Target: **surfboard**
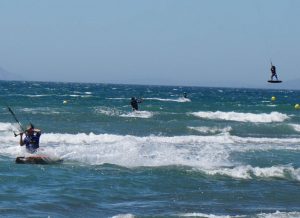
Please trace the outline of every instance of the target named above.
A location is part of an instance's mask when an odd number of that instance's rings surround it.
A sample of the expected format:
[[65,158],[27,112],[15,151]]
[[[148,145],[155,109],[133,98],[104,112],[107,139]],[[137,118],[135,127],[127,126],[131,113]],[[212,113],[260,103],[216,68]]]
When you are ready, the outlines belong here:
[[48,156],[29,156],[27,157],[23,156],[21,157],[17,157],[15,161],[17,165],[18,164],[55,164],[62,163],[63,161],[63,159],[56,158],[52,158]]
[[268,80],[269,83],[281,83],[283,81],[279,80]]

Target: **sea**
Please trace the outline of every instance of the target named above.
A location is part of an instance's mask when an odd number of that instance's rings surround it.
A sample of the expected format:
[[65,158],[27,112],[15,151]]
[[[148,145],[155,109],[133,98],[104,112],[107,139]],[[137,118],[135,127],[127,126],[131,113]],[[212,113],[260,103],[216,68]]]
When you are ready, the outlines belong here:
[[[274,218],[300,217],[300,110],[295,109],[295,104],[300,103],[300,90],[286,90],[276,89],[276,84],[270,89],[222,88],[170,86],[130,85],[78,83],[0,81],[0,217],[111,217],[115,218],[154,217],[258,218]],[[41,129],[40,147],[36,155],[45,155],[51,158],[63,159],[63,162],[44,165],[34,164],[16,164],[15,159],[19,156],[29,156],[24,147],[19,146],[19,136],[13,136],[30,123],[34,123],[35,128]],[[138,111],[132,111],[129,100],[134,96],[143,100]],[[17,122],[7,108],[12,109],[21,126]],[[182,97],[185,91],[188,98]]]

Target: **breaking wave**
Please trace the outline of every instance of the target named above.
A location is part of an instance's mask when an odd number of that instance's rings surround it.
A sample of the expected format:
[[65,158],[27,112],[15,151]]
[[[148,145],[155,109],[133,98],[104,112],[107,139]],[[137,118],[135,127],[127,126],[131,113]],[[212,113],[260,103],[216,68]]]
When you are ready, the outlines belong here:
[[277,112],[271,112],[270,114],[264,113],[259,114],[249,113],[229,112],[225,112],[219,111],[213,112],[210,111],[206,112],[192,112],[191,114],[197,117],[206,119],[221,120],[235,121],[244,122],[268,123],[275,122],[282,122],[285,120],[289,119],[288,115]]
[[189,129],[194,130],[201,133],[220,134],[218,133],[230,133],[228,132],[232,131],[232,127],[228,126],[230,127],[221,128],[215,127],[207,127],[204,126],[200,127],[188,127]]
[[261,213],[253,215],[236,215],[232,216],[228,215],[219,215],[200,213],[196,213],[198,212],[192,213],[185,213],[179,214],[179,216],[186,217],[192,217],[211,218],[299,218],[300,216],[300,212],[283,212],[277,211],[273,213]]

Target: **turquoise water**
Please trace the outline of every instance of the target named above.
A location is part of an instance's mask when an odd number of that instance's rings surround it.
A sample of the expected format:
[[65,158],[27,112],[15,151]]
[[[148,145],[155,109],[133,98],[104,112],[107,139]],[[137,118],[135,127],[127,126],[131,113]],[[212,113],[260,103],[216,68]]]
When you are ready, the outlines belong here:
[[[294,105],[300,102],[300,91],[286,90],[275,90],[153,86],[94,84],[26,82],[2,82],[0,98],[0,184],[0,217],[7,217],[300,217],[300,110],[295,110]],[[18,126],[7,109],[8,104],[25,127],[30,121],[43,131],[41,138],[39,154],[45,154],[51,157],[64,159],[63,164],[41,165],[18,165],[14,163],[16,156],[28,155],[24,149],[18,145],[18,137],[14,138],[13,131],[18,131]],[[144,100],[138,112],[132,112],[129,103],[132,96],[140,97]],[[183,92],[188,92],[188,100],[182,97]],[[272,96],[276,97],[276,101],[271,101]]]

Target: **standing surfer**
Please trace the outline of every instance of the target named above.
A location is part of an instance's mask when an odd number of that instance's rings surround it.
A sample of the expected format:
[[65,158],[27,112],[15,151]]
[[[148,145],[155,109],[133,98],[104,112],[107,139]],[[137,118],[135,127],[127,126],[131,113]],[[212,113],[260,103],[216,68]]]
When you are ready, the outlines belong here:
[[273,81],[273,77],[275,77],[278,82],[278,79],[276,71],[276,67],[274,65],[273,66],[271,62],[271,81]]
[[[20,146],[26,145],[26,148],[27,152],[31,153],[35,153],[39,147],[39,141],[41,134],[41,130],[34,128],[33,124],[30,124],[26,130],[27,131],[20,133]],[[23,134],[25,133],[26,136],[23,140]]]
[[130,103],[132,107],[132,108],[133,111],[137,111],[138,109],[138,104],[143,102],[142,101],[141,99],[138,99],[134,97],[132,97]]

